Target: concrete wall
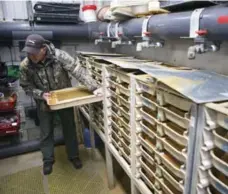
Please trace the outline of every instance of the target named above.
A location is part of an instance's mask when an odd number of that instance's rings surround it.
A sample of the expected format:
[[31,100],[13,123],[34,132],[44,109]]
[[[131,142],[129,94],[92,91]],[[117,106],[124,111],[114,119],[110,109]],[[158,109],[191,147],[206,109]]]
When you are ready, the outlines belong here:
[[137,57],[139,58],[155,60],[160,61],[174,65],[179,66],[185,66],[193,68],[205,69],[211,71],[212,71],[223,74],[228,75],[228,42],[224,42],[221,46],[221,47],[220,51],[213,53],[210,52],[205,54],[197,55],[195,60],[189,60],[187,57],[187,51],[189,46],[193,45],[193,41],[189,40],[188,41],[184,40],[174,40],[176,41],[171,41],[167,42],[164,48],[155,48],[157,49],[151,48],[144,49],[140,52],[136,52],[136,50],[135,46],[128,46],[124,45],[116,47],[116,52],[117,52]]

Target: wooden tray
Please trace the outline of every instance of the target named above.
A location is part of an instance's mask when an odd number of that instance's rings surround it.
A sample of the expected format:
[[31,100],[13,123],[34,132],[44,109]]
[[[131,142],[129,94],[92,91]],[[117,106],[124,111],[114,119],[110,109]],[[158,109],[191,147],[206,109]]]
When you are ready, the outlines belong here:
[[85,88],[83,87],[79,87],[77,88],[67,88],[65,89],[57,90],[50,92],[51,96],[48,100],[47,103],[49,106],[51,110],[57,110],[72,107],[81,105],[88,104],[104,100],[102,96],[96,96]]

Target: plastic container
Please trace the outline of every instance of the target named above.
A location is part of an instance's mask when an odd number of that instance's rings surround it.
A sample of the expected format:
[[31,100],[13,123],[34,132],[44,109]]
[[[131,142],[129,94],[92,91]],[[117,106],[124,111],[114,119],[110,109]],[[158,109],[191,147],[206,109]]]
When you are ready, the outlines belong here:
[[109,10],[110,8],[110,6],[105,6],[101,8],[100,8],[97,13],[97,16],[98,20],[103,21],[105,20],[105,16]]
[[13,111],[15,108],[17,100],[17,96],[15,93],[10,96],[4,98],[0,98],[0,112],[6,112]]
[[[90,134],[90,130],[87,128],[85,128],[83,132],[84,142],[86,148],[91,148]],[[101,140],[97,133],[95,133],[95,146],[98,147],[101,145]]]
[[3,115],[1,115],[0,120],[0,136],[13,135],[17,134],[19,133],[20,125],[20,115],[18,113],[14,112],[12,113],[3,113]]
[[82,7],[83,14],[84,18],[84,22],[93,22],[97,21],[96,12],[95,12],[97,8],[96,5],[86,5]]

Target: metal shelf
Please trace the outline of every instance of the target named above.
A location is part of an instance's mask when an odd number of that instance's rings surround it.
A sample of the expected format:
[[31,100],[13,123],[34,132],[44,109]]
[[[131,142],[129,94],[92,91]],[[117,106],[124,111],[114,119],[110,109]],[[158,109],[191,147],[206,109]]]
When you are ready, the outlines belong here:
[[118,151],[117,151],[113,145],[109,144],[109,149],[115,158],[123,169],[127,175],[131,178],[132,174],[131,173],[131,169],[129,165],[125,160],[126,159],[124,159],[120,156]]
[[[171,193],[175,189],[184,194],[197,194],[197,182],[196,184],[199,164],[196,160],[200,158],[199,150],[202,148],[200,142],[202,137],[205,138],[208,134],[205,132],[203,124],[200,125],[200,119],[203,123],[204,117],[200,116],[200,106],[194,103],[164,84],[164,87],[158,87],[156,83],[156,79],[147,74],[141,75],[133,75],[138,70],[125,70],[114,65],[100,64],[94,61],[89,57],[92,60],[87,60],[86,66],[91,73],[102,74],[102,82],[104,94],[103,109],[104,127],[102,132],[92,120],[89,115],[83,107],[80,109],[84,116],[90,121],[90,125],[99,135],[105,144],[106,161],[108,181],[111,188],[114,184],[114,180],[112,160],[112,155],[131,179],[131,194],[157,194],[166,192]],[[155,181],[151,187],[156,188],[154,193],[146,183],[148,180],[141,178],[141,172],[145,173],[139,163],[142,157],[147,159],[148,172],[150,172],[149,168],[153,169],[149,164],[151,159],[156,167],[156,172],[153,171],[155,177]],[[221,119],[223,115],[219,115],[218,121],[209,122],[211,126],[224,126],[225,124]],[[126,152],[128,161],[126,160],[126,156],[121,152]],[[222,161],[214,160],[218,164]],[[125,94],[121,96],[117,94]],[[206,186],[205,189],[210,189]]]
[[219,193],[224,194],[228,193],[228,163],[227,159],[228,149],[228,122],[227,124],[228,117],[228,113],[227,108],[228,102],[223,103],[211,103],[204,105],[200,105],[199,111],[198,124],[197,128],[198,132],[196,139],[196,150],[194,158],[193,169],[196,173],[193,174],[193,179],[194,181],[191,187],[194,194],[202,194],[207,193],[208,190],[212,189]]

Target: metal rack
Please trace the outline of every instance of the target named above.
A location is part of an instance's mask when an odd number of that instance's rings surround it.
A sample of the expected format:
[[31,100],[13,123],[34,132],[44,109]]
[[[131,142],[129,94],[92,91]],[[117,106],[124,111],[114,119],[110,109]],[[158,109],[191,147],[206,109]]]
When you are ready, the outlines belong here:
[[[191,101],[169,88],[160,87],[157,83],[156,79],[149,75],[143,75],[135,76],[136,91],[135,89],[136,102],[135,106],[136,136],[136,179],[144,182],[151,191],[153,193],[166,193],[170,194],[183,193],[188,193],[190,185],[191,163],[188,159],[192,157],[194,146],[193,146],[195,123],[194,117],[196,105]],[[193,119],[189,119],[191,115]]]
[[[93,107],[97,114],[93,114],[90,108],[87,107],[87,113],[84,107],[81,110],[91,123],[90,125],[98,134],[105,143],[107,172],[110,188],[114,188],[114,179],[112,161],[112,155],[115,158],[131,180],[131,193],[136,194],[140,193],[147,194],[183,194],[204,193],[208,193],[211,188],[210,181],[212,181],[213,171],[204,173],[208,176],[204,179],[204,174],[200,174],[200,179],[196,178],[198,172],[201,173],[201,157],[212,157],[211,164],[203,163],[208,165],[207,171],[212,165],[219,162],[211,150],[206,156],[203,151],[198,151],[202,148],[202,143],[201,139],[206,137],[210,139],[211,130],[203,130],[204,119],[206,110],[212,109],[210,104],[205,107],[194,103],[190,100],[167,85],[161,83],[154,77],[145,73],[141,72],[136,69],[130,69],[106,64],[88,57],[86,66],[91,75],[102,75],[102,84],[104,93],[103,108],[102,114],[100,108]],[[205,181],[204,192],[199,192],[198,181]],[[217,125],[210,121],[211,129],[215,129]],[[100,125],[103,115],[103,126]],[[213,145],[208,143],[212,149]]]
[[194,166],[195,176],[193,180],[195,180],[192,185],[192,190],[195,193],[200,194],[215,193],[224,194],[228,193],[228,122],[227,124],[228,114],[227,107],[228,103],[227,102],[223,103],[209,103],[205,105],[201,105],[199,109],[198,135],[196,139],[196,148]]

